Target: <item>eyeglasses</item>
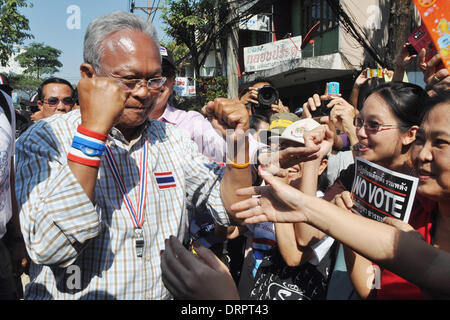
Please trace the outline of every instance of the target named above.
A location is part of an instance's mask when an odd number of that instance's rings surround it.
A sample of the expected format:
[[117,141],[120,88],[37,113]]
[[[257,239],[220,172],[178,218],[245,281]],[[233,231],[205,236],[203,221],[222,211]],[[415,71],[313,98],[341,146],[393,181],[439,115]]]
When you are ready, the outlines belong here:
[[359,117],[355,117],[354,124],[358,131],[363,125],[365,129],[368,133],[377,133],[378,131],[396,128],[399,126],[395,125],[387,125],[381,124],[376,121],[365,121],[361,118]]
[[112,77],[118,80],[124,85],[124,89],[131,91],[145,86],[150,90],[151,89],[158,89],[162,87],[165,82],[167,78],[165,77],[158,77],[146,80],[140,79],[127,79],[112,75]]
[[149,90],[151,89],[155,90],[156,89],[160,89],[166,81],[168,79],[165,77],[157,77],[150,79],[146,80],[142,79],[132,79],[124,78],[114,74],[107,72],[102,68],[101,68],[106,74],[109,77],[118,80],[122,85],[124,90],[128,91],[132,91],[139,88],[146,86]]
[[57,106],[61,101],[64,105],[73,106],[74,104],[74,99],[71,97],[67,97],[60,99],[56,97],[51,97],[47,99],[44,99],[43,102],[44,102],[51,106]]

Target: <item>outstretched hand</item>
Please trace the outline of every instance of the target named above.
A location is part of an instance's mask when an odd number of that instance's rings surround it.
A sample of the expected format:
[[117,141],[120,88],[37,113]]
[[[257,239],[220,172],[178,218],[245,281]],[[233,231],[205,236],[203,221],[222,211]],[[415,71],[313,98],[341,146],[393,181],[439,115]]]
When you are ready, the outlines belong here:
[[287,176],[287,168],[289,168],[300,163],[317,159],[319,156],[320,146],[315,144],[301,147],[289,147],[285,149],[272,152],[267,152],[259,154],[258,159],[259,164],[263,166],[265,170],[276,176],[283,177]]
[[186,250],[176,237],[172,236],[165,240],[165,249],[161,254],[161,261],[162,279],[165,286],[176,298],[181,299],[210,300],[234,300],[239,299],[239,295],[233,279],[226,265],[209,249],[202,247],[195,247],[196,255]]
[[244,223],[251,224],[262,222],[269,222],[280,223],[287,222],[291,223],[296,222],[306,222],[308,217],[300,211],[305,200],[306,195],[285,183],[281,180],[260,166],[259,169],[259,175],[265,180],[266,186],[255,186],[237,190],[237,195],[250,198],[236,203],[231,206],[231,210],[236,213],[236,218],[240,219],[244,219]]

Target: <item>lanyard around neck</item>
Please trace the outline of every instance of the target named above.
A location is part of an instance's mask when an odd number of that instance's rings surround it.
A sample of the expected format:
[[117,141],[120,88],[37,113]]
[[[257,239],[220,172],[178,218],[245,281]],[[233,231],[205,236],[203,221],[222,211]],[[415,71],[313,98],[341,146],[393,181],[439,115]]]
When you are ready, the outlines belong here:
[[146,138],[140,157],[139,175],[140,179],[139,188],[139,196],[137,208],[138,212],[134,207],[129,197],[125,184],[118,168],[118,166],[111,149],[109,145],[107,145],[106,152],[106,159],[109,167],[121,192],[123,197],[123,201],[129,213],[135,229],[139,229],[142,227],[144,219],[144,212],[147,189],[147,175],[148,155],[149,143]]

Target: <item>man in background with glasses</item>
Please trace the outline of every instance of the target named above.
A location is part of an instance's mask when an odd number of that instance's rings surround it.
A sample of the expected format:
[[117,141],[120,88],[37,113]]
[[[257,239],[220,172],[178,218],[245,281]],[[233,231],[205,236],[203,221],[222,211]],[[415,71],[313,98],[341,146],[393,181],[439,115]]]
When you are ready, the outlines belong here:
[[55,114],[62,114],[71,111],[74,105],[75,99],[75,91],[71,84],[67,80],[60,78],[53,77],[42,82],[38,89],[37,104],[40,110],[32,116],[34,121],[49,117]]

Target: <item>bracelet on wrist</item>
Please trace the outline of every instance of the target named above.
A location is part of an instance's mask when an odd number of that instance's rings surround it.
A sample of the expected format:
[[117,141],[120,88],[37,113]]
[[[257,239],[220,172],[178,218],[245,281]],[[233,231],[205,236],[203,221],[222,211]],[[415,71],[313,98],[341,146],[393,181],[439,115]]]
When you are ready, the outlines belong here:
[[80,125],[77,128],[77,132],[78,132],[84,135],[98,140],[105,141],[107,140],[107,134],[101,134],[86,128]]
[[227,165],[230,165],[234,167],[234,168],[243,169],[249,167],[250,163],[250,159],[247,163],[243,164],[239,164],[234,162],[227,158]]
[[103,155],[106,148],[106,143],[107,135],[98,133],[85,128],[80,125],[77,129],[77,131],[73,139],[71,149],[68,155],[68,160],[79,163],[85,165],[95,167],[99,167],[101,162],[101,156]]

